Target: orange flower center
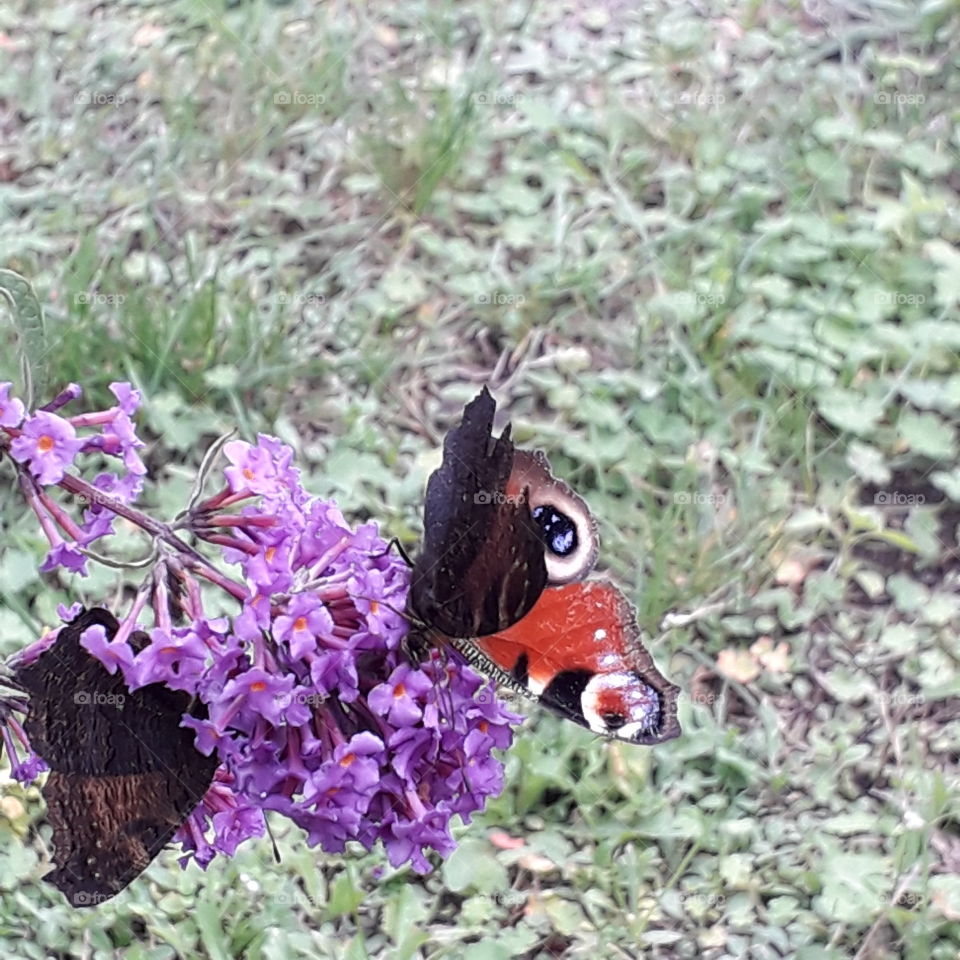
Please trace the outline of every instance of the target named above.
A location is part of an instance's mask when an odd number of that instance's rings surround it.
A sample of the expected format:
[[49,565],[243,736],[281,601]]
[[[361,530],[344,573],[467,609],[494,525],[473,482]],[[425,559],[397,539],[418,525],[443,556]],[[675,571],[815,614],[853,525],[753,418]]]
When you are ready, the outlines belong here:
[[296,619],[293,625],[295,631],[304,631],[307,627],[307,617],[301,616]]
[[248,467],[242,470],[243,475],[246,479],[251,480],[254,478],[254,474],[252,470]]
[[370,604],[370,609],[371,613],[375,615],[379,613],[380,604],[378,600],[373,600]]
[[395,687],[393,693],[395,699],[400,699],[406,695],[406,691],[405,687],[403,683],[398,683]]
[[178,652],[176,647],[172,646],[166,646],[161,649],[161,653],[166,654],[175,654]]
[[349,767],[353,763],[356,758],[352,753],[348,753],[340,760],[340,765],[344,767]]
[[272,562],[275,556],[276,552],[276,547],[271,545],[265,552],[265,558],[268,563]]
[[260,692],[264,691],[267,687],[266,683],[262,681],[257,681],[252,683],[250,687],[251,692]]
[[43,435],[38,439],[37,446],[38,450],[42,453],[46,453],[53,449],[55,443],[54,438],[48,435]]

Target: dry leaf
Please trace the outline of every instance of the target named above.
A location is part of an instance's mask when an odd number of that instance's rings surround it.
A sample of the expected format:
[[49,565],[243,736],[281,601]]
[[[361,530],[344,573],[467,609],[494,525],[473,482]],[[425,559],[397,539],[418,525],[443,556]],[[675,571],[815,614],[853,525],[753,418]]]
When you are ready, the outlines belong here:
[[731,679],[746,684],[751,682],[759,676],[760,667],[748,651],[734,648],[728,648],[720,652],[717,659],[716,668],[718,672]]
[[373,34],[376,39],[381,45],[389,50],[395,50],[399,45],[399,35],[397,30],[392,26],[385,24],[378,24],[373,27]]
[[960,921],[960,909],[955,905],[951,903],[946,892],[941,889],[932,893],[931,899],[932,905],[947,919],[953,921]]
[[18,798],[11,796],[5,796],[0,802],[0,812],[8,819],[12,821],[17,820],[24,815],[25,810],[24,806]]
[[775,575],[776,582],[783,585],[797,586],[803,583],[808,573],[810,568],[799,559],[795,557],[785,559],[780,563],[776,570]]
[[138,47],[147,47],[166,37],[166,29],[154,23],[145,23],[135,31],[132,38],[133,44]]
[[770,636],[761,636],[750,648],[750,653],[766,670],[772,673],[785,673],[789,671],[788,645],[784,640],[775,646]]
[[519,858],[518,862],[520,866],[534,873],[549,873],[556,869],[556,865],[553,861],[546,857],[538,854],[528,854]]
[[525,841],[521,838],[513,837],[502,831],[492,831],[488,839],[493,846],[499,849],[519,849],[525,846]]

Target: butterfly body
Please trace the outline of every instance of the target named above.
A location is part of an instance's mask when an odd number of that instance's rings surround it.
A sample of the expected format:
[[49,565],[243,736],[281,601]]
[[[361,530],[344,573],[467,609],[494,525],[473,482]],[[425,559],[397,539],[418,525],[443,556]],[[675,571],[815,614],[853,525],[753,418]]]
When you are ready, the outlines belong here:
[[409,605],[414,620],[424,624],[437,642],[452,644],[479,668],[496,679],[535,698],[559,714],[602,735],[641,744],[656,744],[680,734],[675,705],[679,689],[662,676],[643,644],[633,608],[620,591],[606,580],[586,580],[599,553],[596,523],[584,501],[552,473],[544,454],[514,449],[508,426],[497,439],[492,431],[495,403],[485,388],[465,409],[462,423],[446,436],[442,464],[428,482],[424,519],[424,547],[414,566]]

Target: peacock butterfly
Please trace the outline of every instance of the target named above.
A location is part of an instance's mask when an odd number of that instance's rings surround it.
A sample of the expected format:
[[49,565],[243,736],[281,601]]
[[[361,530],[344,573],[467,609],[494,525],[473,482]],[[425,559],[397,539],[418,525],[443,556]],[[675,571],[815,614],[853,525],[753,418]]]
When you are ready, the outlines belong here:
[[[203,706],[191,703],[189,695],[155,683],[130,692],[120,672],[112,674],[80,644],[85,630],[99,624],[111,640],[119,626],[115,617],[103,608],[86,609],[61,629],[52,645],[32,663],[18,667],[13,680],[31,695],[25,729],[33,747],[51,769],[42,790],[53,831],[54,869],[47,877],[74,906],[93,906],[119,893],[147,867],[201,801],[212,781],[218,761],[195,750],[193,732],[180,726],[184,713],[202,714]],[[135,646],[147,638],[133,634],[130,642]]]
[[642,642],[634,609],[620,590],[607,580],[586,580],[596,561],[598,545],[597,525],[584,500],[553,475],[544,453],[514,449],[509,424],[497,438],[492,435],[496,403],[486,388],[464,408],[462,422],[445,437],[442,463],[428,480],[424,513],[424,543],[413,570],[408,611],[434,641],[451,643],[482,671],[533,697],[561,715],[601,735],[639,744],[656,744],[680,735],[676,701],[679,689],[661,674]]

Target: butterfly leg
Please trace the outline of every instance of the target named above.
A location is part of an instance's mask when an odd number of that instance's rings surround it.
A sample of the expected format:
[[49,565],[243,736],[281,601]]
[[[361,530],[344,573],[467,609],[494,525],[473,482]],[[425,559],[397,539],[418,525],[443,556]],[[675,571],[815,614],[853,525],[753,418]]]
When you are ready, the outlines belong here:
[[387,544],[386,548],[382,552],[370,555],[373,557],[380,557],[385,555],[395,548],[408,567],[412,568],[414,564],[397,537],[393,537]]

